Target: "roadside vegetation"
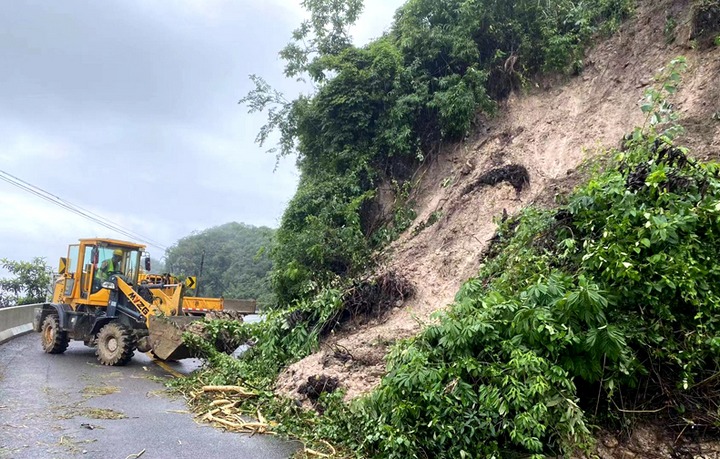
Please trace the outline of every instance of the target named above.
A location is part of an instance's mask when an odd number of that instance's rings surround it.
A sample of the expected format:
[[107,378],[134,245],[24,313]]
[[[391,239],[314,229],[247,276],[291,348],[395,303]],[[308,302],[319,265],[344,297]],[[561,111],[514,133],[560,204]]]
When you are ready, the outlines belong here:
[[[302,438],[313,453],[352,457],[540,457],[564,455],[593,446],[593,427],[623,428],[648,417],[675,427],[680,436],[688,429],[702,428],[707,435],[720,428],[717,350],[720,342],[717,314],[720,299],[713,288],[720,280],[717,267],[720,227],[720,165],[690,160],[687,150],[673,143],[682,129],[668,99],[676,92],[685,64],[681,57],[672,62],[647,93],[642,109],[647,115],[646,124],[627,137],[621,150],[608,151],[600,168],[556,210],[529,209],[501,224],[480,273],[462,286],[454,305],[418,336],[398,344],[387,358],[389,372],[375,392],[346,404],[328,379],[307,382],[316,411],[307,411],[271,392],[276,374],[286,364],[312,351],[336,311],[346,308],[348,289],[326,288],[309,301],[271,313],[264,323],[249,325],[216,322],[216,329],[236,327],[232,332],[257,342],[240,361],[221,354],[199,338],[191,343],[209,357],[210,365],[192,379],[176,383],[190,393],[197,384],[239,384],[252,392],[233,404],[238,411],[281,422],[273,430]],[[213,399],[195,392],[192,401],[200,408]]]
[[51,270],[44,258],[35,257],[30,261],[17,261],[6,259],[0,259],[0,266],[11,275],[9,277],[0,279],[0,308],[26,304],[31,304],[44,302],[49,291],[51,280]]
[[[591,446],[593,426],[627,426],[642,411],[669,418],[677,426],[717,427],[717,338],[714,309],[720,304],[711,287],[719,280],[714,266],[720,186],[717,164],[697,164],[673,140],[681,130],[668,100],[677,89],[685,62],[675,60],[646,94],[647,123],[627,138],[623,150],[607,152],[603,166],[557,210],[530,209],[502,223],[481,272],[462,287],[453,306],[417,337],[398,344],[387,358],[388,373],[374,393],[346,404],[333,379],[319,376],[302,387],[316,408],[310,412],[272,393],[279,370],[316,350],[322,337],[341,325],[345,311],[356,311],[357,291],[376,291],[389,280],[367,276],[374,251],[407,227],[405,207],[385,220],[370,212],[380,184],[393,183],[400,198],[418,164],[437,153],[442,142],[461,139],[470,132],[479,112],[491,117],[499,100],[540,72],[582,72],[583,47],[593,35],[613,30],[631,10],[630,2],[513,2],[411,1],[399,10],[389,33],[360,49],[352,46],[345,29],[358,15],[360,3],[346,2],[335,10],[331,2],[305,1],[311,16],[284,51],[288,76],[309,78],[318,91],[289,102],[255,76],[256,89],[243,100],[253,110],[269,110],[269,123],[258,136],[264,142],[276,128],[280,132],[279,156],[297,152],[301,178],[299,189],[284,215],[273,252],[272,282],[279,302],[264,322],[252,325],[218,320],[208,326],[209,337],[187,336],[188,343],[209,360],[206,369],[176,384],[209,419],[231,411],[261,418],[264,429],[300,437],[312,453],[375,457],[487,457],[565,455]],[[211,342],[228,334],[253,344],[239,360],[216,351]],[[218,399],[198,386],[240,386],[240,398]]]

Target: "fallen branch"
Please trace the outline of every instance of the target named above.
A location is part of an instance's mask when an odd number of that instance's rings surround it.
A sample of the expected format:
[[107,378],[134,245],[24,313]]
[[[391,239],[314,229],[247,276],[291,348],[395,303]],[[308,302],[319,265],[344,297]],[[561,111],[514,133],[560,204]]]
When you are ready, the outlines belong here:
[[203,386],[202,389],[203,392],[233,392],[237,393],[241,395],[250,396],[255,396],[256,394],[249,392],[244,388],[240,386],[226,385],[228,386]]
[[210,421],[219,423],[223,425],[237,429],[239,429],[243,430],[244,428],[244,424],[237,423],[233,422],[220,418],[211,415],[209,419],[210,419]]
[[203,419],[209,420],[210,419],[214,416],[213,415],[221,411],[220,407],[207,412],[203,417]]
[[320,440],[320,442],[324,444],[324,445],[332,451],[328,454],[324,453],[308,448],[305,445],[304,451],[306,454],[321,457],[334,457],[337,453],[335,449],[331,444],[324,440]]
[[328,454],[322,453],[306,447],[304,450],[305,454],[310,455],[327,458],[328,457],[332,457]]
[[717,372],[711,376],[689,387],[689,389],[692,389],[696,387],[701,386],[719,377],[720,377],[720,372]]
[[235,403],[227,399],[220,399],[213,401],[210,405],[210,406],[214,406],[230,404],[234,404]]
[[143,455],[145,453],[146,449],[144,449],[137,453],[128,455],[125,459],[136,459]]
[[618,408],[616,407],[617,410],[623,413],[636,414],[648,414],[657,413],[667,409],[667,407],[664,407],[653,410],[630,410]]
[[336,451],[334,447],[328,442],[324,440],[319,440],[323,443],[332,451],[331,454],[331,456],[335,456],[336,455]]
[[235,429],[243,431],[254,432],[258,432],[265,433],[265,430],[270,426],[266,423],[254,422],[243,422],[239,423],[230,421],[225,419],[210,415],[208,419],[212,422],[216,422],[225,426]]

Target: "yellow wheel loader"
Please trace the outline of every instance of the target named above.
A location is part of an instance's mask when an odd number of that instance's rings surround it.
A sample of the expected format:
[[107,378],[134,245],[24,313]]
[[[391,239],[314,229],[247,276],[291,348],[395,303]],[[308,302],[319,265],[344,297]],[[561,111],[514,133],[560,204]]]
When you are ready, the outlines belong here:
[[151,284],[139,281],[142,261],[145,270],[149,270],[150,259],[145,253],[145,246],[120,240],[95,238],[79,240],[79,244],[70,245],[67,257],[60,258],[59,275],[55,281],[52,301],[35,309],[34,329],[41,333],[42,348],[46,353],[59,354],[66,350],[70,340],[84,341],[86,345],[95,346],[98,360],[105,365],[125,365],[130,361],[136,349],[142,352],[150,351],[157,357],[164,360],[175,360],[190,357],[189,350],[182,344],[182,330],[190,322],[198,318],[185,316],[182,310],[183,284]]

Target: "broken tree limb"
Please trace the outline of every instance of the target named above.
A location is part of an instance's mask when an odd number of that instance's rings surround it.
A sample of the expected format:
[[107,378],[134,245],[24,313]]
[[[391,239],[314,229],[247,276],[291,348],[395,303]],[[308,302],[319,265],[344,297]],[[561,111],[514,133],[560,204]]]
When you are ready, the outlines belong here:
[[248,391],[244,388],[240,386],[228,385],[224,386],[203,386],[202,389],[203,392],[234,392],[241,395],[249,396],[253,396],[257,395]]
[[214,406],[230,404],[234,404],[235,403],[227,399],[218,399],[209,404],[211,405],[209,406]]
[[331,452],[328,454],[317,451],[309,448],[305,445],[304,451],[306,454],[321,457],[334,457],[338,451],[334,448],[331,444],[324,440],[319,441],[324,444]]
[[125,459],[136,459],[143,455],[145,453],[146,449],[143,449],[138,453],[128,455]]
[[311,455],[325,458],[332,457],[328,454],[322,453],[306,447],[304,450],[304,451],[307,455]]

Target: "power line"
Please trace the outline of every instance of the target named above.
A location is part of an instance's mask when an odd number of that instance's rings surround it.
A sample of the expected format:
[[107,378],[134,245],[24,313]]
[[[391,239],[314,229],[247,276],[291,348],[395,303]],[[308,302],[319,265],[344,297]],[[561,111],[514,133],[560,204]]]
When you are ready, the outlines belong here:
[[78,206],[55,195],[41,188],[31,184],[5,171],[0,170],[0,179],[14,186],[61,207],[84,218],[94,222],[106,228],[117,232],[131,239],[141,241],[165,251],[168,247],[152,239],[135,232],[109,220],[93,212]]
[[132,239],[147,243],[163,250],[167,250],[165,245],[125,228],[94,213],[62,199],[42,189],[4,171],[0,170],[0,179],[34,195],[94,222],[99,224],[104,227],[117,232]]

